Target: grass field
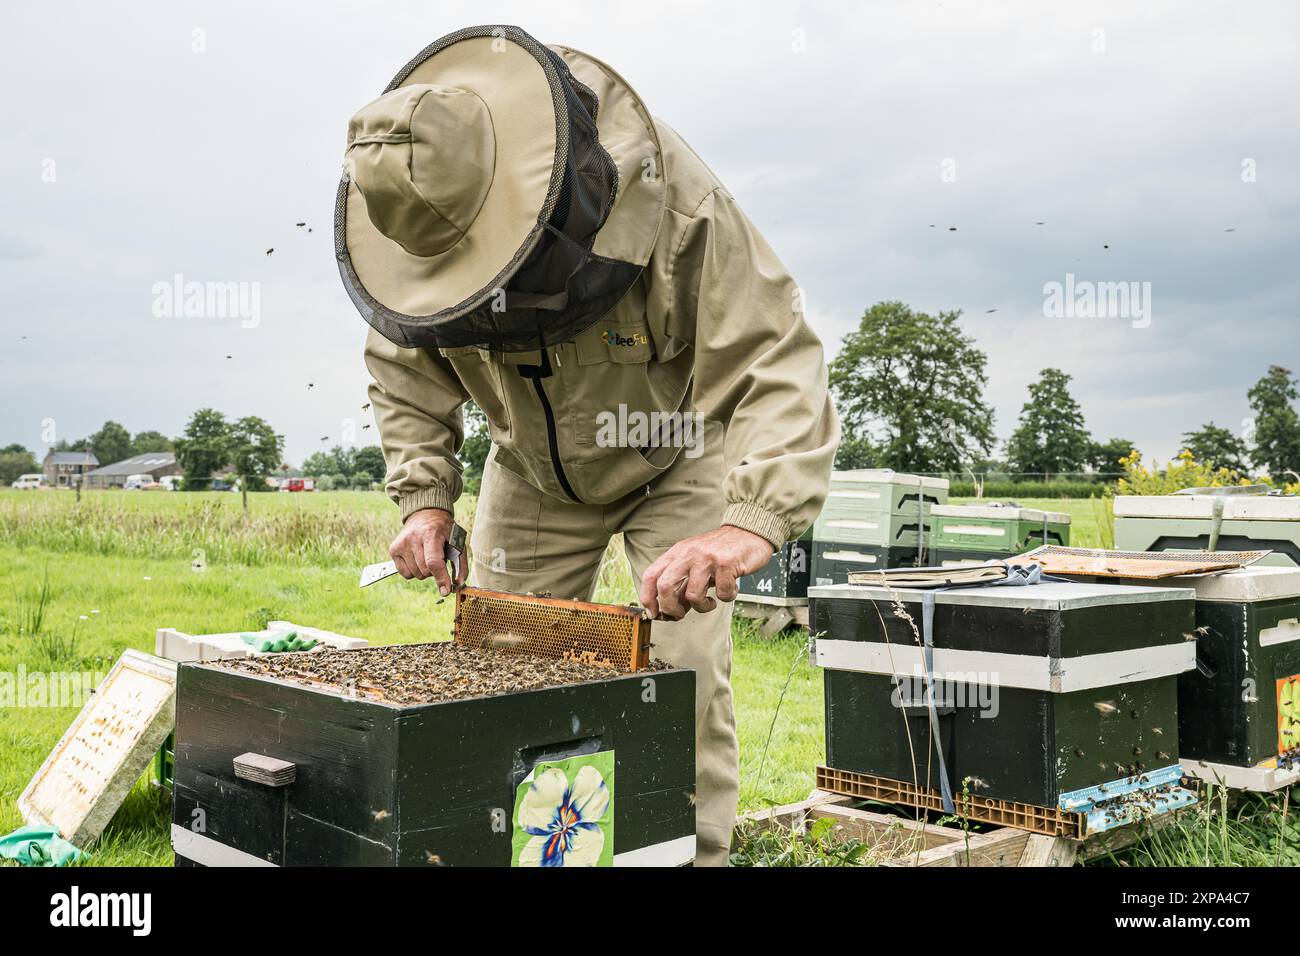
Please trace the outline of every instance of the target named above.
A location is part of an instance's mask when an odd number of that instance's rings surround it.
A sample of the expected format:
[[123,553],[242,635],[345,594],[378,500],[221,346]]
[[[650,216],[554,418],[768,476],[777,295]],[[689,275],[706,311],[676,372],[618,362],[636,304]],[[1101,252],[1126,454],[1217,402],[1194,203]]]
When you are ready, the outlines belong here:
[[[393,506],[379,493],[254,494],[247,517],[234,493],[86,492],[78,505],[70,492],[2,492],[0,496],[0,671],[104,671],[126,647],[152,651],[155,629],[168,625],[193,634],[258,629],[271,619],[287,620],[366,638],[377,645],[445,639],[451,628],[451,603],[441,603],[427,584],[396,579],[362,591],[355,586],[360,566],[383,559],[398,522]],[[742,810],[799,800],[812,788],[812,770],[823,757],[821,676],[808,665],[803,634],[764,641],[742,620],[735,623],[734,685],[741,752]],[[1280,795],[1274,800],[1251,798],[1223,813],[1213,801],[1113,862],[1129,865],[1259,865],[1300,862],[1300,831]],[[0,834],[22,825],[15,800],[77,711],[73,708],[6,708],[0,721]],[[92,863],[99,865],[170,865],[169,810],[162,798],[142,780],[92,851]],[[1074,544],[1102,544],[1105,523],[1092,501],[1022,502],[1072,513]],[[627,602],[635,595],[622,555],[607,562],[596,599]],[[41,622],[31,620],[47,578],[50,596]],[[804,861],[786,847],[771,862]],[[472,521],[472,500],[460,512],[462,523]]]

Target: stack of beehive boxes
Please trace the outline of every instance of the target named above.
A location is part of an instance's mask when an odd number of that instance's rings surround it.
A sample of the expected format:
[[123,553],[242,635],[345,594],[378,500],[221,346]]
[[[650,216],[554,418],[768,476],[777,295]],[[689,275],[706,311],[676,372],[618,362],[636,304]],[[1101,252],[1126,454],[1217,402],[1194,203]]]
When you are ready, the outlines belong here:
[[931,538],[932,563],[945,566],[975,563],[1018,555],[1045,544],[1069,546],[1070,520],[1069,514],[1008,505],[988,504],[972,505],[937,505],[931,511]]
[[949,485],[946,479],[919,476],[884,470],[871,469],[833,472],[827,502],[814,526],[811,577],[814,585],[845,584],[849,571],[868,571],[923,563],[926,558],[931,508],[947,503]]

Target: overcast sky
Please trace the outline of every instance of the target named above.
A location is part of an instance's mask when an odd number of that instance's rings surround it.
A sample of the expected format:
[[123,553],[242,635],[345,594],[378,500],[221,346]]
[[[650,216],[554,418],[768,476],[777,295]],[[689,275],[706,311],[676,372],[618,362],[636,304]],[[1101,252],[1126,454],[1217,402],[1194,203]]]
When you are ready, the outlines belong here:
[[[921,310],[963,309],[963,325],[987,353],[997,434],[1010,434],[1032,377],[1047,364],[1066,369],[1094,434],[1132,438],[1148,455],[1173,455],[1180,433],[1212,420],[1239,432],[1249,413],[1245,392],[1272,362],[1299,369],[1300,251],[1300,4],[1274,3],[819,3],[751,2],[352,3],[6,2],[0,10],[0,278],[5,294],[0,352],[0,445],[17,440],[42,455],[47,437],[78,439],[111,417],[131,429],[179,433],[196,407],[264,416],[285,436],[291,461],[346,438],[351,419],[358,443],[371,443],[361,351],[365,328],[341,288],[331,248],[331,216],[347,121],[422,46],[453,29],[484,22],[516,23],[543,41],[570,44],[609,62],[637,88],[653,112],[677,128],[726,183],[805,288],[812,321],[831,354],[871,303],[898,298]],[[157,316],[155,287],[179,274],[187,281],[259,283],[260,322]],[[1075,281],[1150,283],[1150,319],[1045,317],[1044,284]]]

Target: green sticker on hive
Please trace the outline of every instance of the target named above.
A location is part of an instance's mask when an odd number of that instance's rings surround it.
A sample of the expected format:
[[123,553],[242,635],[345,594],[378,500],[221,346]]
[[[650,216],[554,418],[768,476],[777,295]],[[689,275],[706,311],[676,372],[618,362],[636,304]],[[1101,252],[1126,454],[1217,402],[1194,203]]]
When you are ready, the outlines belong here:
[[513,818],[512,867],[587,867],[612,865],[614,830],[614,754],[612,750],[550,762],[540,762],[517,789]]

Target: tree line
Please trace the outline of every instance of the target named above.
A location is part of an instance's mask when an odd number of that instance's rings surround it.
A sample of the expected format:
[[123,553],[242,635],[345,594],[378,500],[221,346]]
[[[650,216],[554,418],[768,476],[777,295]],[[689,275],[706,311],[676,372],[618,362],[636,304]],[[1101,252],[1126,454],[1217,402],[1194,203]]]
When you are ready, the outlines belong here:
[[[1122,437],[1096,438],[1087,429],[1081,408],[1070,392],[1071,375],[1057,368],[1044,368],[1030,387],[1016,427],[997,457],[993,410],[985,400],[987,357],[959,327],[960,310],[930,316],[897,301],[877,303],[865,312],[857,329],[844,337],[841,350],[829,367],[830,384],[845,434],[836,459],[836,468],[878,467],[924,473],[1019,474],[1047,480],[1055,476],[1083,473],[1101,479],[1120,471],[1120,460],[1134,453],[1133,443]],[[1244,423],[1241,435],[1211,422],[1182,435],[1183,445],[1196,460],[1248,476],[1252,470],[1279,477],[1300,472],[1300,420],[1292,403],[1300,396],[1290,370],[1274,366],[1247,392],[1253,418]]]
[[[1059,368],[1044,368],[1032,384],[1015,428],[1004,444],[995,437],[993,408],[986,402],[987,356],[960,327],[960,310],[926,314],[897,301],[877,303],[865,312],[857,329],[844,337],[840,352],[829,364],[829,380],[844,433],[834,464],[840,469],[875,467],[921,473],[1029,476],[1041,481],[1071,474],[1102,481],[1121,472],[1120,461],[1135,453],[1132,442],[1122,437],[1097,438],[1088,431],[1081,407],[1070,392],[1071,376]],[[367,488],[385,479],[384,456],[378,445],[347,449],[341,445],[307,456],[299,473],[281,461],[284,441],[265,420],[254,416],[231,420],[210,407],[195,412],[182,435],[174,440],[157,431],[131,432],[113,420],[82,440],[58,442],[52,450],[90,450],[102,465],[152,451],[174,451],[184,471],[183,488],[207,489],[216,473],[235,473],[245,489],[261,489],[271,475],[298,473],[317,478],[319,488]],[[1274,364],[1246,393],[1252,414],[1238,433],[1211,421],[1181,435],[1182,445],[1198,462],[1246,476],[1260,474],[1300,480],[1300,416],[1293,405],[1300,396],[1292,371]],[[465,442],[460,452],[468,491],[476,492],[491,441],[485,415],[470,401],[465,407]],[[7,484],[19,475],[40,470],[35,455],[19,444],[0,448],[0,480]]]

